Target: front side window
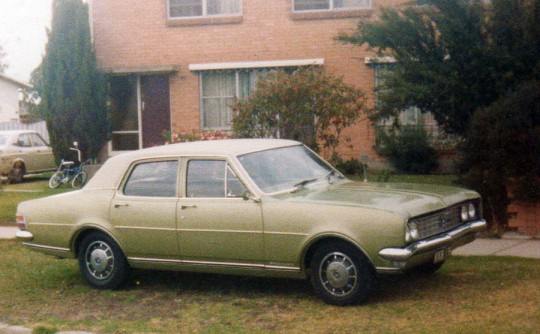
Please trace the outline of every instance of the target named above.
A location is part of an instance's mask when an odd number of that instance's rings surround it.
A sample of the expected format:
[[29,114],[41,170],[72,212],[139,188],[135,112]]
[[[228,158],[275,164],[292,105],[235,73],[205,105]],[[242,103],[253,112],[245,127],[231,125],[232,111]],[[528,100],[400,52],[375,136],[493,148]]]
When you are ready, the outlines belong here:
[[188,164],[187,176],[186,193],[187,197],[194,198],[222,198],[241,197],[245,188],[228,164],[224,161],[218,160],[191,160]]
[[29,136],[25,134],[18,136],[18,146],[23,147],[31,147],[32,145],[31,141]]
[[160,197],[175,197],[176,195],[177,184],[178,162],[176,159],[171,161],[161,161],[140,163],[134,167],[124,187],[123,191],[124,195],[129,196]]
[[48,146],[48,144],[37,134],[30,134],[34,146],[40,147],[43,146]]
[[371,0],[293,0],[294,11],[308,11],[331,10],[354,9],[360,9],[371,8]]
[[230,106],[236,98],[242,98],[248,96],[251,91],[256,87],[257,78],[262,74],[269,71],[261,68],[260,70],[250,70],[210,71],[201,73],[201,109],[202,127],[205,129],[218,129],[227,130],[231,128],[232,116],[232,110]]
[[169,0],[169,18],[176,18],[201,17],[212,16],[228,16],[241,14],[241,0]]

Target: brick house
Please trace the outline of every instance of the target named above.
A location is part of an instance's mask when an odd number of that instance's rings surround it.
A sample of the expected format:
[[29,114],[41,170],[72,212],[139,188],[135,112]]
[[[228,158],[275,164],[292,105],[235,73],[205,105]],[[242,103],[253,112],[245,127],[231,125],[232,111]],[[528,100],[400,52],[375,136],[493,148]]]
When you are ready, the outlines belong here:
[[[255,84],[258,74],[277,68],[293,69],[304,66],[322,66],[327,73],[343,77],[345,82],[364,89],[373,105],[373,91],[376,81],[375,66],[368,61],[375,55],[367,49],[339,43],[335,39],[339,32],[353,31],[361,20],[375,19],[379,7],[396,5],[405,1],[401,0],[150,0],[141,1],[120,0],[91,0],[90,5],[91,24],[99,67],[110,74],[111,101],[114,108],[112,139],[108,148],[108,155],[163,143],[163,130],[187,132],[215,129],[230,130],[231,113],[227,105],[236,97],[245,96]],[[363,120],[343,133],[352,139],[352,149],[344,146],[339,150],[344,159],[366,157],[373,161],[380,160],[373,148],[376,141],[375,128],[369,121]]]

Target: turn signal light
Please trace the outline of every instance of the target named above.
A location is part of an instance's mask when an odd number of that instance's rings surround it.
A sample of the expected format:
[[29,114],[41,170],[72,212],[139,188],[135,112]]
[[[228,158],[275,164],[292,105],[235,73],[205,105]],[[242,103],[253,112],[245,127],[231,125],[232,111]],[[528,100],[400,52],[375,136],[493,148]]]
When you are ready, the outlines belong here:
[[20,215],[16,215],[16,223],[20,230],[25,231],[26,229],[26,221],[24,216]]

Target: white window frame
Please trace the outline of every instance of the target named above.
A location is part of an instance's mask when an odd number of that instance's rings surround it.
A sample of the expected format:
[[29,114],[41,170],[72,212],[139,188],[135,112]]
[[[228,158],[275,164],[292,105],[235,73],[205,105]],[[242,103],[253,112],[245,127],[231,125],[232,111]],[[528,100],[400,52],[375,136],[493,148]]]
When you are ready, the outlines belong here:
[[218,17],[228,17],[241,16],[243,12],[243,0],[237,0],[239,3],[239,13],[223,14],[208,14],[208,0],[201,0],[202,4],[202,15],[192,16],[171,16],[171,7],[170,0],[167,0],[167,15],[168,19],[176,20],[189,19],[199,18]]
[[205,71],[211,71],[228,70],[235,72],[235,95],[237,98],[241,90],[240,83],[240,72],[244,70],[254,71],[266,69],[272,69],[296,67],[317,66],[324,66],[325,62],[324,58],[315,58],[311,59],[294,59],[286,60],[264,61],[242,62],[207,63],[197,64],[190,64],[188,68],[191,71],[199,72],[199,99],[200,121],[200,130],[222,130],[227,131],[231,129],[231,126],[214,128],[205,127],[204,120],[203,97],[203,91],[202,76]]
[[[209,127],[204,124],[205,122],[204,107],[204,102],[205,98],[213,98],[211,97],[203,96],[203,75],[211,73],[213,72],[206,73],[208,72],[199,72],[199,80],[200,112],[200,128],[203,130],[219,130],[228,131],[232,129],[232,125],[215,127]],[[234,96],[222,96],[219,98],[238,98],[240,94],[240,69],[236,69],[234,72],[235,80],[235,89]]]
[[315,12],[319,12],[340,11],[344,11],[368,9],[371,9],[373,5],[373,0],[365,0],[367,1],[367,5],[366,6],[356,7],[335,7],[335,1],[337,0],[328,0],[329,2],[329,8],[327,9],[318,9],[300,10],[296,10],[295,8],[295,4],[296,0],[291,0],[292,11],[296,13]]

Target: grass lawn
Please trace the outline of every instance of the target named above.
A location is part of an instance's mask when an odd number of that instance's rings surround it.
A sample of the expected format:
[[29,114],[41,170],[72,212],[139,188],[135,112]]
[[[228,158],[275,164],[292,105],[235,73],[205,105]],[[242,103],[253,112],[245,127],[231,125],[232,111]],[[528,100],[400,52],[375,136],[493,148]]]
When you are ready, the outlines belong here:
[[15,225],[15,216],[17,204],[23,201],[43,197],[72,190],[70,185],[63,185],[57,189],[49,189],[48,182],[51,173],[45,173],[47,174],[38,175],[25,178],[24,182],[19,184],[2,185],[0,192],[0,226]]
[[[154,333],[342,333],[537,333],[540,326],[540,260],[503,257],[452,257],[436,275],[425,277],[412,275],[382,278],[366,305],[343,308],[328,306],[316,298],[308,281],[242,277],[151,271],[135,271],[129,285],[125,289],[114,291],[93,290],[85,284],[80,274],[75,260],[60,260],[28,250],[16,241],[0,241],[0,251],[2,262],[0,269],[0,322],[34,328],[35,333],[50,333],[61,330],[84,330],[109,333],[149,332]],[[20,201],[72,190],[65,185],[56,191],[47,188],[47,177],[26,180],[21,184],[4,186],[0,198],[0,224],[13,224],[16,205]],[[452,184],[454,176],[405,176],[391,175],[389,182],[416,182],[442,184]]]
[[294,333],[537,333],[540,326],[540,260],[493,257],[454,257],[436,274],[430,277],[404,276],[382,279],[366,305],[342,308],[325,305],[315,297],[308,281],[149,271],[135,271],[130,285],[122,290],[102,291],[89,288],[82,280],[75,260],[59,260],[27,250],[14,241],[0,241],[2,264],[0,270],[0,321],[34,328],[36,333],[48,333],[58,330],[85,330],[110,333],[150,332],[155,333],[265,333],[269,332]]

